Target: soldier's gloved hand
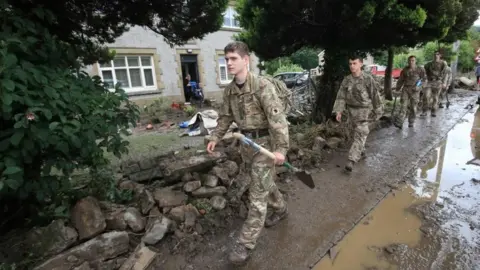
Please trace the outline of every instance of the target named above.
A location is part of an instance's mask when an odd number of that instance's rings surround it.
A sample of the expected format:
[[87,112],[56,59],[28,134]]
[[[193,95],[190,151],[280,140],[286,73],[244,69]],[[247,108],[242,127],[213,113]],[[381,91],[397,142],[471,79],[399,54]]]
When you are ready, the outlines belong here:
[[282,154],[278,152],[274,152],[273,154],[275,155],[275,164],[278,165],[282,165],[285,161],[285,156]]

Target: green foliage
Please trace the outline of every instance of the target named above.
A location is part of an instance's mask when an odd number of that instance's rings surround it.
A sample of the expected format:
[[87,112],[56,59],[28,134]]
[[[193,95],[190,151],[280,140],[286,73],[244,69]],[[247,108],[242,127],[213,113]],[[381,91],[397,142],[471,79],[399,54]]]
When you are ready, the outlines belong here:
[[[83,62],[87,64],[95,63],[99,58],[103,61],[111,57],[107,49],[103,45],[112,43],[132,26],[139,26],[144,27],[162,36],[169,45],[181,45],[192,39],[202,39],[206,34],[214,32],[221,28],[223,23],[223,15],[229,0],[192,0],[188,1],[168,0],[157,1],[151,0],[126,0],[120,1],[98,0],[84,0],[80,1],[70,0],[61,1],[37,0],[33,1],[15,0],[2,0],[16,8],[28,12],[37,8],[49,10],[56,16],[48,26],[51,34],[57,36],[60,40],[73,45],[71,50],[75,50]],[[26,14],[26,18],[37,22],[37,16],[33,13]]]
[[[8,9],[3,5],[0,12],[2,27],[0,31],[0,93],[1,97],[0,114],[0,204],[4,205],[2,216],[5,217],[14,209],[7,206],[9,202],[29,201],[33,207],[32,211],[36,213],[46,207],[54,212],[63,213],[57,206],[66,204],[71,197],[68,193],[71,188],[69,177],[75,169],[92,168],[93,170],[108,163],[104,156],[104,149],[118,157],[128,152],[128,142],[121,136],[127,134],[128,125],[135,125],[139,114],[137,106],[129,101],[125,92],[117,85],[111,93],[98,76],[92,78],[81,70],[80,56],[72,45],[64,42],[48,30],[58,20],[50,11],[40,8],[35,8],[26,12],[16,9]],[[53,169],[62,172],[53,174]]]
[[290,72],[301,72],[305,70],[300,66],[295,64],[286,64],[288,65],[283,65],[278,68],[274,73],[274,75],[279,73]]
[[449,63],[452,61],[455,56],[455,53],[453,52],[453,48],[452,44],[447,44],[435,42],[429,42],[424,45],[422,49],[424,57],[426,62],[432,61],[434,58],[434,52],[438,50],[441,52],[442,56],[443,59]]
[[292,65],[293,64],[290,58],[286,57],[278,57],[280,58],[276,58],[270,61],[266,61],[265,64],[265,70],[267,74],[274,75],[278,69],[282,66],[288,65]]
[[321,50],[312,48],[305,47],[293,53],[290,57],[291,60],[293,64],[295,64],[299,66],[305,70],[309,70],[318,67],[319,63],[318,62],[318,54],[319,54]]
[[475,54],[475,49],[472,45],[472,42],[468,40],[462,40],[460,44],[458,55],[458,63],[457,67],[460,72],[469,72],[473,70],[475,66],[475,60],[474,62]]
[[168,100],[162,97],[160,97],[150,104],[144,107],[144,111],[148,114],[152,123],[160,123],[166,120],[167,120],[169,113],[173,112],[173,110],[170,105],[171,105]]

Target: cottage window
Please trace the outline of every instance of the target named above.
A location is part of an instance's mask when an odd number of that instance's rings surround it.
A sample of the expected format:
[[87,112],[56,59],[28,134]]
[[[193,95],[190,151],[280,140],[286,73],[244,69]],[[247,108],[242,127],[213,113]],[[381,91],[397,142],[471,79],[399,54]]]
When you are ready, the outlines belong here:
[[115,57],[112,61],[99,65],[100,76],[105,83],[107,83],[109,88],[113,89],[116,83],[120,82],[123,89],[127,92],[131,92],[147,90],[156,90],[157,88],[153,62],[153,56],[137,55],[127,55],[123,56],[121,55]]
[[224,27],[233,28],[240,28],[240,24],[238,20],[235,17],[238,15],[233,7],[228,7],[224,14],[224,21],[223,25]]
[[228,71],[225,58],[223,57],[225,56],[219,56],[218,61],[219,71],[220,79],[220,83],[223,84],[227,84],[231,82],[233,78],[233,75],[228,74]]

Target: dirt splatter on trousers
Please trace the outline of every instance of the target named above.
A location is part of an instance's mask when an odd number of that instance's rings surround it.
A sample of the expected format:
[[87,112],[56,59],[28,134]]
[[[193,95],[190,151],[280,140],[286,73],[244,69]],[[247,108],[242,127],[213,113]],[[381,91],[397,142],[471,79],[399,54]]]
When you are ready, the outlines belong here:
[[420,96],[420,92],[418,88],[414,86],[409,87],[404,87],[400,100],[400,110],[395,120],[397,124],[402,125],[407,115],[409,123],[414,123],[417,115],[417,106],[419,102]]
[[[286,207],[286,203],[282,195],[274,181],[275,165],[272,159],[260,153],[256,153],[251,147],[241,144],[241,150],[242,158],[248,172],[250,172],[251,180],[249,187],[249,206],[248,215],[241,229],[237,242],[244,245],[249,249],[253,249],[256,245],[258,239],[263,228],[267,214],[267,207],[270,206],[274,211],[283,212]],[[266,138],[255,139],[256,143],[268,149],[270,148],[267,137]]]
[[434,81],[432,82],[428,82],[428,87],[424,88],[423,99],[423,112],[427,112],[429,110],[434,113],[437,111],[439,103],[439,96],[442,90],[442,85],[441,81]]
[[370,118],[369,120],[369,115],[372,109],[368,108],[355,108],[349,107],[348,109],[349,121],[351,121],[352,130],[353,134],[353,142],[350,149],[348,159],[352,161],[357,162],[360,160],[362,152],[366,151],[365,150],[365,143],[370,131],[369,128]]

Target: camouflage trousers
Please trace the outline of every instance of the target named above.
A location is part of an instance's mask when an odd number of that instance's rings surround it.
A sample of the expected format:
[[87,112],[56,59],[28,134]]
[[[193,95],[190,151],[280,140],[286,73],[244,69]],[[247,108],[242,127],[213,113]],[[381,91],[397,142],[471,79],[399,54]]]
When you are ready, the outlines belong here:
[[349,151],[348,159],[354,162],[358,162],[360,159],[362,154],[365,150],[365,143],[370,131],[369,128],[369,124],[371,120],[369,116],[372,110],[369,108],[356,108],[348,107],[348,117],[351,122],[353,135],[353,142]]
[[439,81],[434,81],[432,82],[428,82],[428,87],[424,88],[423,97],[423,112],[427,112],[429,110],[434,113],[437,111],[439,103],[439,97],[442,90],[442,83]]
[[408,121],[413,124],[416,118],[417,114],[417,106],[419,102],[420,94],[419,89],[415,86],[408,87],[404,87],[400,99],[400,109],[398,114],[395,119],[395,120],[398,125],[402,125],[408,114]]
[[[251,176],[251,181],[249,187],[249,200],[248,215],[241,229],[237,242],[244,245],[248,249],[254,248],[262,230],[266,219],[268,205],[275,211],[282,212],[286,209],[286,203],[282,195],[274,181],[275,168],[274,161],[270,158],[260,153],[256,153],[254,149],[247,145],[241,144],[241,154],[247,170]],[[256,143],[268,149],[269,148],[268,138],[255,139]]]

